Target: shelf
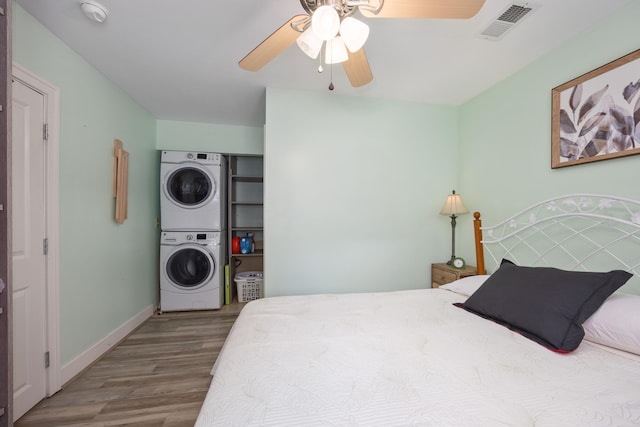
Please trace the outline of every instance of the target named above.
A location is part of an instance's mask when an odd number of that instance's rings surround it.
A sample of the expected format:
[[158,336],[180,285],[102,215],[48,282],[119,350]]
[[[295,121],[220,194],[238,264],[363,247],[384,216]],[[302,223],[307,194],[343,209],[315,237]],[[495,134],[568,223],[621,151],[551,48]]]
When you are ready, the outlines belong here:
[[233,181],[240,182],[254,182],[258,183],[263,182],[263,177],[261,176],[250,176],[236,175],[232,175],[231,178]]
[[245,226],[243,227],[232,227],[231,229],[232,233],[234,231],[263,231],[264,227],[262,226],[257,226],[253,227],[249,226]]
[[258,249],[252,253],[244,254],[238,253],[240,254],[231,254],[232,257],[261,257],[264,255],[264,251]]
[[248,234],[253,234],[255,241],[255,252],[246,254],[227,252],[230,266],[230,277],[234,277],[238,272],[251,271],[262,271],[264,267],[264,258],[263,241],[264,229],[263,225],[264,215],[264,180],[263,175],[264,169],[262,156],[244,156],[230,156],[228,178],[228,224],[227,228],[229,250],[233,245],[233,239],[244,237]]
[[259,201],[232,201],[231,204],[235,206],[236,205],[255,206],[262,206],[263,204],[263,202]]

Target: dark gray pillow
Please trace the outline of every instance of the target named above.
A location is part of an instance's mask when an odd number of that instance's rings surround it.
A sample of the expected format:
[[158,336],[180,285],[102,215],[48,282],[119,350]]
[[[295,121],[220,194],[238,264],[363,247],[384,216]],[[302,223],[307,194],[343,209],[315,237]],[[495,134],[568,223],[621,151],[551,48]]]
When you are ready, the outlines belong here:
[[620,269],[604,273],[569,271],[546,267],[520,267],[507,260],[503,260],[499,269],[488,278],[479,289],[464,302],[454,304],[473,313],[499,323],[552,350],[560,352],[570,352],[578,347],[584,336],[582,323],[596,311],[605,300],[609,296],[630,279],[633,275]]

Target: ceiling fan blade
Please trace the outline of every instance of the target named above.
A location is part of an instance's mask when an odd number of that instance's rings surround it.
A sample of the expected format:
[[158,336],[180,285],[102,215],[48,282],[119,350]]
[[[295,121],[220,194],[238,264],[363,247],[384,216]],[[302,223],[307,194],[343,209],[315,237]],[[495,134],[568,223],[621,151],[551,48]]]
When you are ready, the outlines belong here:
[[381,11],[376,15],[363,9],[361,11],[365,16],[373,18],[426,18],[449,19],[467,19],[476,15],[485,3],[485,0],[384,0],[384,4]]
[[268,37],[248,54],[238,63],[240,67],[248,71],[258,71],[287,48],[294,43],[301,33],[292,28],[292,23],[301,21],[309,17],[306,15],[296,15],[279,28]]
[[363,86],[369,83],[374,79],[370,68],[366,54],[363,47],[354,53],[347,50],[349,57],[347,61],[343,62],[343,66],[352,86],[357,87]]

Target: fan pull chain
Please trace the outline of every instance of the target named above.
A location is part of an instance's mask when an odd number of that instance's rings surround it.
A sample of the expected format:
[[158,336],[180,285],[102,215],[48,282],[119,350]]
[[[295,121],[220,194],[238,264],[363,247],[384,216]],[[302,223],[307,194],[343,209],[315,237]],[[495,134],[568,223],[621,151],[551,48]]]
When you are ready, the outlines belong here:
[[328,87],[329,90],[332,91],[334,90],[333,79],[333,49],[331,49],[331,55],[330,74],[330,83]]
[[330,85],[328,87],[329,90],[332,91],[334,90],[334,86],[332,81],[333,79],[333,64],[331,64],[330,67]]
[[319,61],[317,71],[318,73],[322,73],[324,70],[322,66],[322,48],[318,56]]

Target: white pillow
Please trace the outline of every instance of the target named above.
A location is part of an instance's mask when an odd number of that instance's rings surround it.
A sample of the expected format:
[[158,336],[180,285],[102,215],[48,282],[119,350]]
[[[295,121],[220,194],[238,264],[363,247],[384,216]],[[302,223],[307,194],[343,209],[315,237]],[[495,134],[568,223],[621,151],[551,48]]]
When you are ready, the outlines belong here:
[[439,286],[439,289],[444,289],[460,294],[464,296],[469,296],[473,294],[484,282],[490,275],[477,275],[475,276],[468,276],[447,284]]
[[585,334],[584,339],[593,342],[610,347],[640,355],[640,295],[635,295],[620,293],[614,293],[607,299],[596,312],[583,323]]

